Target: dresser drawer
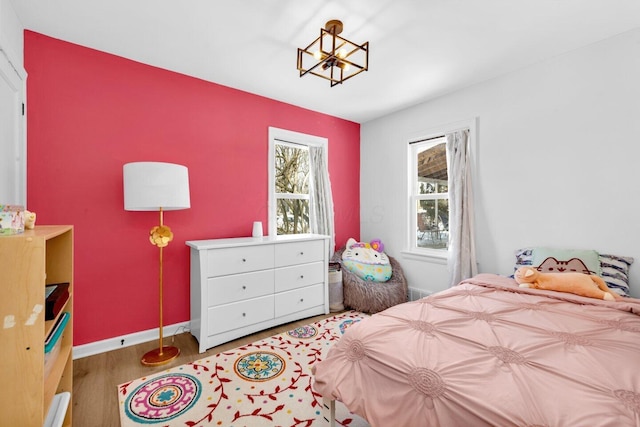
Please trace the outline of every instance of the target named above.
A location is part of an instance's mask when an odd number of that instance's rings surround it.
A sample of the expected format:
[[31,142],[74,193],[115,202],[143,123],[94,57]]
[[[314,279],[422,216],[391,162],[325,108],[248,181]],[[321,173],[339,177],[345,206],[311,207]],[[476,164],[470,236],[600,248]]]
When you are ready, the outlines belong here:
[[316,263],[305,264],[279,268],[275,269],[275,292],[286,291],[324,282],[324,262],[314,262]]
[[274,249],[273,245],[258,245],[256,246],[248,246],[220,249],[211,249],[207,251],[207,258],[208,262],[207,277],[213,277],[273,268],[274,264]]
[[208,308],[208,334],[213,335],[225,332],[257,323],[273,319],[274,315],[274,295],[270,295],[225,305]]
[[275,317],[283,316],[300,311],[304,310],[324,304],[324,284],[320,284],[281,293],[275,295]]
[[207,306],[215,306],[271,294],[274,292],[274,270],[262,270],[262,271],[210,278],[207,280],[208,292]]
[[317,261],[322,261],[325,257],[324,251],[325,245],[324,240],[316,240],[312,241],[307,241],[286,243],[276,245],[275,250],[275,267],[279,267],[312,262]]

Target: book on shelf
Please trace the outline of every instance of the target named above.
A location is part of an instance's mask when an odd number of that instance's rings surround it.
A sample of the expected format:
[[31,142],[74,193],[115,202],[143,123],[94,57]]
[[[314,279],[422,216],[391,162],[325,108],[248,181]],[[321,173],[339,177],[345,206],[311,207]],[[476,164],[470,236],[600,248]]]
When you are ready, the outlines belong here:
[[50,284],[45,287],[45,320],[53,320],[64,306],[69,297],[69,283],[60,283],[56,284]]
[[57,343],[65,328],[68,321],[70,317],[69,313],[63,312],[59,319],[57,321],[52,330],[45,340],[45,353],[49,353],[51,350]]

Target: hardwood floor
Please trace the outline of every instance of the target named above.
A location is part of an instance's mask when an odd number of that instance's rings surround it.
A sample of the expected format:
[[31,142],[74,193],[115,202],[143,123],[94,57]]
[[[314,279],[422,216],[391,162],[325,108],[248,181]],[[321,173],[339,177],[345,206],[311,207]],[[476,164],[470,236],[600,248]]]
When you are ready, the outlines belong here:
[[339,313],[327,315],[316,316],[269,329],[214,347],[203,353],[198,353],[197,340],[188,332],[165,338],[165,345],[174,345],[180,349],[180,356],[168,364],[156,367],[143,366],[140,362],[141,357],[148,351],[158,347],[158,340],[79,359],[73,361],[73,409],[72,418],[74,427],[120,427],[118,404],[119,397],[117,386],[122,383],[213,355],[258,340],[301,326],[321,320]]

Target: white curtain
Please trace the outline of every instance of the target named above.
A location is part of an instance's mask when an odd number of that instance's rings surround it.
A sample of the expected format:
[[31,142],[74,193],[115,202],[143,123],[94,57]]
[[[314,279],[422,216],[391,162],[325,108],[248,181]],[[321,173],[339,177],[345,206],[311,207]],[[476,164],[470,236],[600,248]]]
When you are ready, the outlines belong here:
[[330,256],[333,256],[335,247],[334,214],[334,208],[332,196],[331,186],[328,173],[328,165],[326,151],[323,147],[313,146],[309,146],[309,155],[310,167],[313,179],[310,191],[310,209],[311,213],[310,232],[330,236]]
[[469,151],[469,130],[454,132],[446,135],[446,147],[448,170],[449,213],[450,211],[449,226],[450,236],[448,254],[449,285],[454,286],[462,280],[477,275],[477,267],[475,249],[473,213],[473,198],[471,176],[471,161]]

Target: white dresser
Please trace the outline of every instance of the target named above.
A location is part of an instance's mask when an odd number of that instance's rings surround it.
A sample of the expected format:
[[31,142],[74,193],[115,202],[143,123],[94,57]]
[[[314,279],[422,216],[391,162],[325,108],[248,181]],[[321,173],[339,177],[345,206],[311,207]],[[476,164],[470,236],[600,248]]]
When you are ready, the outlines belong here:
[[293,235],[202,240],[185,242],[191,249],[191,332],[199,342],[199,352],[245,335],[281,324],[316,315],[329,313],[328,278],[329,236],[305,234]]

